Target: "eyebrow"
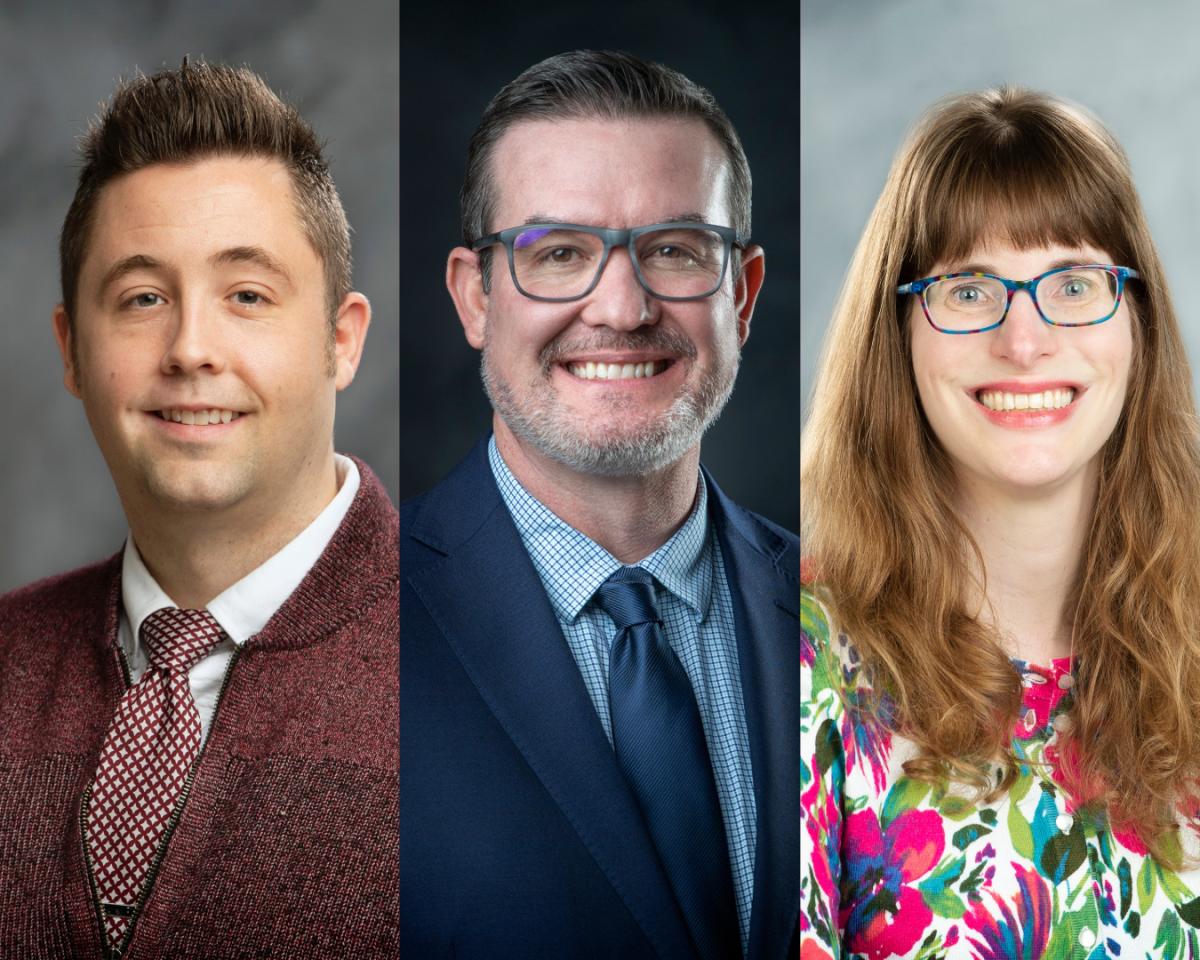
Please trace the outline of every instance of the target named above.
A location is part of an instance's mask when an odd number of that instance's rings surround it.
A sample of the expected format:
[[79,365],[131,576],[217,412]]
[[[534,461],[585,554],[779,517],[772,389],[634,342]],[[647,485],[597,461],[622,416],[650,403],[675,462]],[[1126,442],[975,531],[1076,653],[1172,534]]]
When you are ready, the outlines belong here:
[[223,250],[209,257],[209,265],[216,266],[244,263],[254,265],[274,274],[286,283],[289,287],[294,286],[291,276],[280,261],[275,258],[263,248],[258,246],[238,246]]
[[108,269],[102,279],[99,289],[99,294],[103,295],[110,285],[130,273],[140,270],[156,270],[161,268],[162,264],[153,258],[143,254],[135,254],[119,260]]
[[[290,287],[295,287],[290,275],[280,262],[269,254],[264,248],[257,246],[238,246],[219,251],[208,258],[208,263],[214,267],[233,264],[244,263],[255,265],[276,275]],[[129,274],[140,270],[153,271],[166,269],[165,264],[146,254],[133,254],[119,260],[110,267],[103,276],[99,289],[100,296],[104,294],[110,286]]]

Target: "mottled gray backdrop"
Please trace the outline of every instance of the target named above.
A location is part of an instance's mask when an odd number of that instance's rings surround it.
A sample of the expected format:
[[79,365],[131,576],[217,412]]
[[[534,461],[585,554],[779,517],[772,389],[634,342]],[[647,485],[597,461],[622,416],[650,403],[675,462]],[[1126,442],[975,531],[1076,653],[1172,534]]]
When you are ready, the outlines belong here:
[[0,354],[0,457],[0,591],[115,553],[127,530],[107,469],[92,439],[80,404],[63,389],[61,366],[51,332],[50,311],[59,298],[56,239],[76,182],[75,141],[119,77],[178,65],[183,55],[249,66],[299,109],[328,145],[327,154],[354,232],[355,286],[373,302],[373,320],[356,383],[339,396],[336,446],[369,462],[396,500],[398,471],[398,16],[396,0],[254,0],[65,2],[0,2]]
[[806,414],[822,338],[857,240],[884,183],[889,164],[904,135],[927,106],[943,96],[1001,83],[1020,84],[1060,95],[1089,108],[1115,133],[1127,152],[1154,237],[1165,264],[1194,368],[1200,361],[1200,302],[1193,303],[1184,282],[1196,277],[1200,251],[1200,79],[1200,6],[1176,0],[1132,4],[1123,0],[1011,0],[1003,4],[946,0],[804,0],[801,9],[801,166],[802,394]]

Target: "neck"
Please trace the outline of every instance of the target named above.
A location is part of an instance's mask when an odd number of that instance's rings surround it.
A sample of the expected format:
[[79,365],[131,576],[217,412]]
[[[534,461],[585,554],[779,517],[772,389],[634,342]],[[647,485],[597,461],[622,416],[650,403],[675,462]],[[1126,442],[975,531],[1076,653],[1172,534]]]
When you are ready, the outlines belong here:
[[1097,481],[1094,466],[1087,473],[1051,491],[1031,496],[982,489],[965,483],[960,505],[961,517],[979,547],[986,570],[986,597],[976,597],[980,618],[998,629],[1010,655],[1041,665],[1071,654],[1073,600],[1086,538],[1093,519]]
[[699,457],[698,445],[677,461],[649,475],[612,477],[582,474],[527,448],[495,417],[495,435],[498,449],[509,469],[527,491],[568,524],[602,546],[623,564],[635,564],[661,546],[683,523],[696,500]]
[[319,481],[292,490],[291,496],[264,504],[244,501],[218,512],[154,505],[131,505],[123,501],[133,540],[146,567],[163,591],[181,608],[202,609],[223,592],[272,557],[311,524],[338,492],[337,466],[331,455],[327,465],[319,473]]

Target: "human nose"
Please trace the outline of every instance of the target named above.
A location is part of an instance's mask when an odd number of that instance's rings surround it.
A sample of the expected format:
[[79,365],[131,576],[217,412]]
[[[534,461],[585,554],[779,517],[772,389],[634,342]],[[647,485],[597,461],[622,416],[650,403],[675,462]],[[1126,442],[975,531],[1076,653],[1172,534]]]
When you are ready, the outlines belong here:
[[220,344],[217,323],[211,312],[199,299],[181,298],[173,315],[161,363],[162,373],[188,375],[204,370],[213,373],[221,372],[224,368],[223,352]]
[[1030,368],[1042,357],[1051,355],[1057,351],[1058,344],[1054,329],[1043,320],[1037,308],[1031,290],[1021,289],[1014,294],[1004,321],[996,330],[991,346],[993,354],[1023,368]]
[[581,317],[585,323],[595,326],[606,326],[620,330],[633,330],[644,325],[657,322],[662,303],[649,294],[640,283],[628,250],[624,247],[613,247],[594,289],[584,300]]

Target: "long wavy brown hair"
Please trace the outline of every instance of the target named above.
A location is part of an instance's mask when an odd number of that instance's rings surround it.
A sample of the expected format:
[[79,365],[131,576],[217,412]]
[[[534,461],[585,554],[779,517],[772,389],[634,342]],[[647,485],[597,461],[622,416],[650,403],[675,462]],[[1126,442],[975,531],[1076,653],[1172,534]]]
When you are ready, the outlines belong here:
[[[995,629],[976,618],[968,601],[987,585],[975,579],[983,558],[955,509],[955,471],[922,412],[913,377],[907,307],[896,295],[897,283],[925,276],[936,262],[964,257],[979,243],[1002,238],[1017,247],[1091,244],[1142,275],[1127,287],[1134,327],[1134,357],[1122,417],[1101,452],[1096,506],[1073,593],[1076,673],[1070,730],[1061,737],[1060,755],[1076,758],[1066,771],[1080,801],[1106,809],[1116,827],[1134,831],[1164,865],[1181,865],[1176,811],[1194,812],[1200,773],[1200,446],[1188,364],[1160,263],[1134,187],[1128,161],[1112,135],[1088,113],[1053,97],[1020,89],[1000,88],[945,100],[928,111],[899,152],[852,261],[827,339],[802,441],[801,503],[804,549],[821,595],[860,653],[878,688],[894,701],[896,722],[919,749],[904,771],[918,780],[951,779],[974,786],[988,802],[1001,796],[1018,774],[1009,739],[1021,705],[1021,687]],[[986,771],[998,759],[1005,770],[999,785]]]

